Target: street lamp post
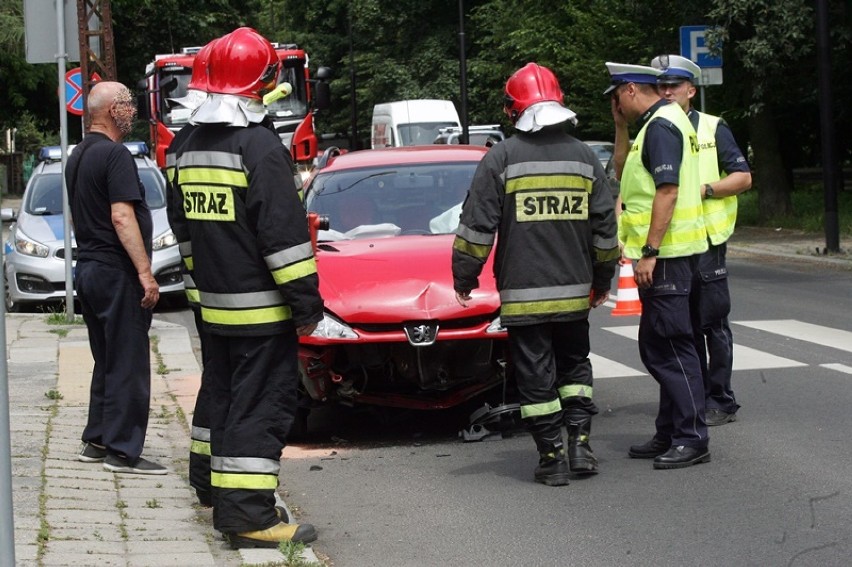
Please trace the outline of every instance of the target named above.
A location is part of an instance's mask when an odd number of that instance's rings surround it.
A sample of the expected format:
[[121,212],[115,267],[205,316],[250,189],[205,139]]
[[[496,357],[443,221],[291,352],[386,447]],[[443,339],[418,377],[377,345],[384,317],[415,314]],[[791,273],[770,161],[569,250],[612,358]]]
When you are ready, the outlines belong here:
[[468,144],[469,140],[468,111],[467,113],[467,87],[466,64],[465,34],[464,31],[464,4],[463,0],[459,0],[459,47],[460,53],[459,57],[460,65],[460,101],[461,111],[460,115],[462,127],[462,131],[460,139],[460,144]]

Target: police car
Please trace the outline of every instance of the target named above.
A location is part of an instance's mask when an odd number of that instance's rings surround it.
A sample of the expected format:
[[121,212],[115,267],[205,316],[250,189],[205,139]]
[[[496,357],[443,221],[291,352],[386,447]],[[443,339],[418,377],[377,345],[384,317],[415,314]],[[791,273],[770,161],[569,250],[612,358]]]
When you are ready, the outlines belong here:
[[[39,162],[34,169],[23,196],[20,210],[14,216],[4,248],[6,285],[5,294],[7,311],[13,312],[51,303],[59,303],[65,300],[65,251],[60,146],[44,147],[39,154]],[[144,142],[128,142],[124,144],[134,157],[153,219],[153,247],[152,270],[160,286],[160,296],[183,296],[183,284],[181,272],[181,261],[176,239],[168,223],[165,196],[165,181],[160,171],[148,156],[148,148]],[[71,234],[74,253],[72,259],[76,259],[76,248]]]

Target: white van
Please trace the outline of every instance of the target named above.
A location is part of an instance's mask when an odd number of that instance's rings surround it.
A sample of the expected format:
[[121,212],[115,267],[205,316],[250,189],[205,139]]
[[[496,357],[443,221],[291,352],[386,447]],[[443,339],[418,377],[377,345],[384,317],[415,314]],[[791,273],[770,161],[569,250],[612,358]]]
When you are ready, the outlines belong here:
[[371,130],[371,148],[377,148],[422,145],[432,144],[440,134],[441,128],[454,127],[461,128],[459,116],[452,102],[447,100],[417,99],[378,104],[374,106]]

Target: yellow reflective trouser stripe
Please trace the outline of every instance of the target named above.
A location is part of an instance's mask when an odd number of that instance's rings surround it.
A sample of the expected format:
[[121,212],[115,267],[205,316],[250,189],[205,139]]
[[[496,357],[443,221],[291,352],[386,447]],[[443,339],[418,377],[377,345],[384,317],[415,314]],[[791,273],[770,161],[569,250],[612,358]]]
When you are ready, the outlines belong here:
[[275,490],[278,485],[278,479],[277,475],[260,474],[224,473],[211,471],[211,486],[216,488],[258,490],[270,489]]
[[511,179],[506,182],[506,194],[518,191],[537,189],[581,189],[587,192],[591,192],[592,188],[592,181],[577,175],[538,175],[534,176],[528,176]]
[[292,317],[290,306],[279,306],[264,308],[236,310],[225,310],[206,307],[202,305],[201,309],[202,315],[202,319],[206,322],[213,324],[232,325],[247,325],[273,323],[288,320]]
[[190,448],[190,452],[193,453],[210,456],[211,454],[211,447],[209,442],[200,441],[196,440],[192,440]]
[[584,311],[590,308],[590,304],[588,296],[580,298],[539,301],[504,303],[501,307],[501,315],[506,316],[532,315],[537,314],[558,313]]
[[480,245],[471,243],[459,237],[456,237],[453,244],[454,249],[471,256],[483,260],[487,259],[491,251],[492,245]]
[[591,386],[579,384],[573,384],[571,385],[566,385],[558,388],[558,391],[562,399],[570,397],[579,397],[592,398],[593,390]]
[[561,403],[558,398],[550,401],[536,404],[521,405],[521,414],[522,418],[525,418],[549,415],[560,412],[562,409]]
[[197,289],[186,288],[185,291],[187,299],[190,303],[197,304],[200,302],[200,295]]
[[310,258],[291,265],[272,271],[272,275],[276,284],[280,285],[317,272],[315,258]]

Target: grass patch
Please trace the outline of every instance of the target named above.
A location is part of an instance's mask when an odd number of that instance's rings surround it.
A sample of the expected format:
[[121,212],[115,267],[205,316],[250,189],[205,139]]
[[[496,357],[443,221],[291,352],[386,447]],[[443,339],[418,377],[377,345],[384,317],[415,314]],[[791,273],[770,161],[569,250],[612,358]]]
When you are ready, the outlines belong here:
[[[774,228],[782,228],[814,233],[823,233],[825,229],[825,205],[823,189],[820,184],[812,184],[796,188],[791,195],[793,214],[773,217],[763,221],[760,219],[758,203],[758,191],[753,189],[738,196],[738,207],[737,224],[743,226],[762,226]],[[852,237],[852,191],[843,191],[838,192],[838,220],[840,236]]]
[[306,547],[304,543],[298,542],[280,542],[279,549],[285,558],[285,564],[289,567],[323,567],[322,563],[313,562],[302,557],[302,554]]
[[47,324],[52,325],[84,325],[85,323],[81,315],[75,315],[71,321],[68,320],[68,315],[65,311],[56,309],[58,310],[53,310],[47,313],[46,320]]
[[51,400],[59,400],[63,399],[63,395],[58,390],[54,389],[50,389],[44,394],[46,398],[47,398]]
[[60,328],[58,329],[50,329],[49,332],[57,335],[61,338],[65,338],[70,333],[69,329],[65,328]]

